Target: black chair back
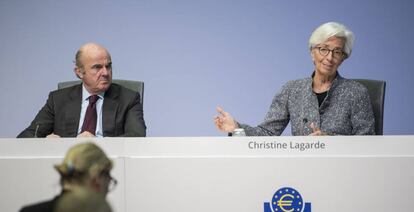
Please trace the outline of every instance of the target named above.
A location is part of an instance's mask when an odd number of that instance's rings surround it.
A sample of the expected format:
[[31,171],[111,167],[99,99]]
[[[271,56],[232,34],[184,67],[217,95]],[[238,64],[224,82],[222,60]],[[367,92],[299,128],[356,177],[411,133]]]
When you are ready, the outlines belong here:
[[377,80],[361,79],[353,79],[356,81],[360,83],[365,86],[368,90],[375,118],[375,131],[376,135],[383,135],[383,126],[384,108],[385,90],[386,86],[386,82],[384,81]]

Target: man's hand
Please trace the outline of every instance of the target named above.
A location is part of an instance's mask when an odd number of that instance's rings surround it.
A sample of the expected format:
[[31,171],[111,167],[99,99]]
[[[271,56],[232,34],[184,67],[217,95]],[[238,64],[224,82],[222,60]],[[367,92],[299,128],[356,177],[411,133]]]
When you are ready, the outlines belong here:
[[88,131],[85,131],[83,132],[77,136],[77,138],[84,137],[94,137],[96,136]]
[[233,132],[237,127],[238,129],[238,125],[234,119],[229,113],[224,111],[221,107],[217,107],[217,112],[220,114],[216,116],[215,115],[214,120],[215,124],[217,128],[221,131],[228,132]]
[[47,134],[46,138],[61,138],[59,135],[52,133],[48,135]]

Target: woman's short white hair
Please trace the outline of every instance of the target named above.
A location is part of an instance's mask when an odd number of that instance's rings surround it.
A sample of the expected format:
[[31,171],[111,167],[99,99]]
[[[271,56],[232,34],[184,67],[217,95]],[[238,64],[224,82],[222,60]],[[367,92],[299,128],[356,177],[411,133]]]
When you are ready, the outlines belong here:
[[350,55],[352,51],[353,46],[355,37],[354,38],[354,33],[345,26],[342,24],[335,22],[329,22],[324,24],[323,24],[316,29],[314,31],[311,36],[309,40],[309,46],[310,50],[311,50],[318,45],[324,42],[333,36],[344,39],[345,42],[344,49],[343,49],[346,54],[347,59]]

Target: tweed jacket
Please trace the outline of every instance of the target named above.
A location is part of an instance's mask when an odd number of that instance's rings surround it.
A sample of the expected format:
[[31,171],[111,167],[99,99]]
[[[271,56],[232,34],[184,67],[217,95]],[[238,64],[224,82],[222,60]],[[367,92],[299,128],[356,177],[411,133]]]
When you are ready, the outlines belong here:
[[245,124],[240,124],[240,127],[245,129],[246,135],[251,136],[267,136],[280,135],[290,121],[291,127],[292,135],[302,136],[311,134],[312,130],[310,125],[313,121],[322,131],[332,135],[375,135],[375,121],[371,103],[367,89],[362,85],[355,81],[341,77],[338,73],[321,105],[319,106],[316,94],[312,91],[312,77],[290,81],[283,86],[280,92],[275,95],[269,110],[266,115],[263,122],[256,127],[252,127]]

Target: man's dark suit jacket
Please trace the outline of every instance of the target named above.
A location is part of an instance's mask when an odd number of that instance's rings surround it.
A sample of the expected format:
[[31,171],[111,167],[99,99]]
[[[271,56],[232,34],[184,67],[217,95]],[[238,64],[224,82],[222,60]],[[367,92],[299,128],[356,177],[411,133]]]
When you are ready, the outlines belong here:
[[[16,137],[23,138],[44,137],[52,133],[64,137],[76,137],[79,125],[82,97],[82,84],[50,92],[46,103],[36,116],[28,128],[27,128]],[[143,108],[140,102],[140,94],[124,87],[113,83],[105,93],[102,111],[103,137],[146,137],[146,128],[143,116]]]
[[55,197],[51,200],[46,201],[37,203],[31,205],[25,206],[18,211],[21,212],[53,212],[57,202],[61,195]]

